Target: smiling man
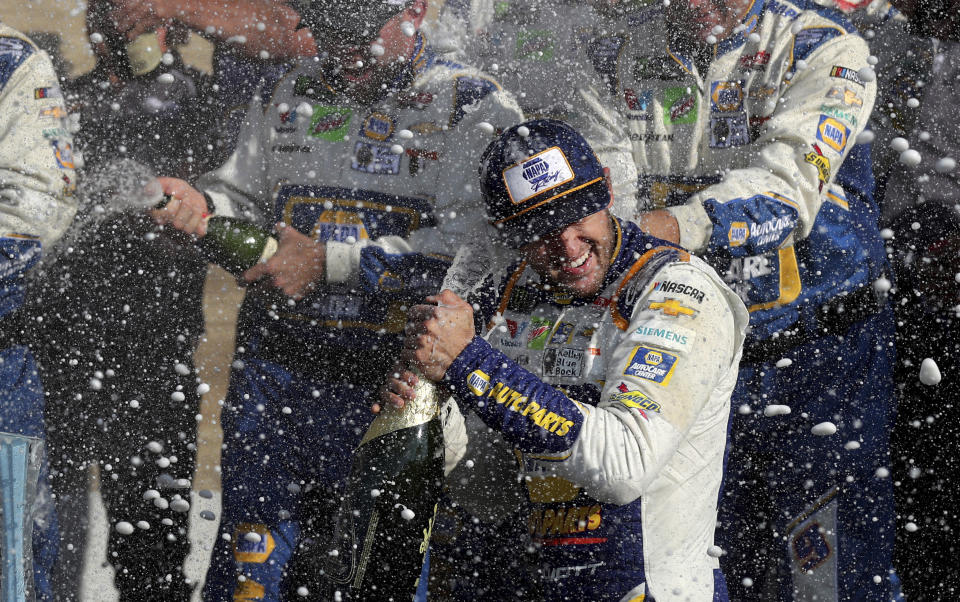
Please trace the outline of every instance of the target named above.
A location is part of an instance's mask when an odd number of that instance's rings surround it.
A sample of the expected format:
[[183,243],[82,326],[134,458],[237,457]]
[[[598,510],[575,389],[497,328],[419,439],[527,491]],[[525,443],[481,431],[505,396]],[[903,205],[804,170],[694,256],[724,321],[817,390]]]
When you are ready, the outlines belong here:
[[[711,550],[722,471],[728,415],[747,318],[745,306],[710,267],[682,249],[642,233],[636,225],[611,217],[609,181],[591,148],[572,128],[556,120],[534,120],[508,130],[485,151],[479,175],[490,222],[498,228],[502,243],[517,249],[522,260],[500,278],[491,278],[471,304],[447,290],[410,310],[403,358],[429,378],[449,385],[461,410],[473,412],[512,445],[520,458],[529,499],[522,526],[541,548],[539,565],[531,568],[547,600],[726,600],[726,586]],[[401,407],[413,394],[414,375],[409,371],[389,381],[380,401]],[[475,490],[491,492],[510,483],[475,483]]]

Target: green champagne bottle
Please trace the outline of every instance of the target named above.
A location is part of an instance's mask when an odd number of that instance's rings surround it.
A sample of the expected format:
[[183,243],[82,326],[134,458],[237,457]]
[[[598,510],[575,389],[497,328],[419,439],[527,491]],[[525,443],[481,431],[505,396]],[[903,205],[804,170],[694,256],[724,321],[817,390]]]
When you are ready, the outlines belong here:
[[207,233],[197,241],[197,245],[210,262],[215,263],[234,275],[238,276],[261,261],[269,259],[277,250],[277,240],[270,233],[252,222],[243,219],[221,216],[212,216],[207,222]]
[[332,539],[328,545],[321,565],[327,578],[342,599],[367,602],[410,601],[415,593],[428,546],[443,483],[444,449],[437,386],[419,374],[416,399],[401,409],[386,406],[372,422],[355,453],[346,492],[338,514]]

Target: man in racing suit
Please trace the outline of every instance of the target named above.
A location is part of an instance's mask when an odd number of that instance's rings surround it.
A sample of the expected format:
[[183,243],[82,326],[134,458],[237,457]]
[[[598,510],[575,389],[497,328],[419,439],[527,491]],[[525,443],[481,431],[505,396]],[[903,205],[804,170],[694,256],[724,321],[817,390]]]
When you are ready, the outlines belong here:
[[[235,152],[221,168],[200,179],[198,186],[221,214],[239,214],[267,225],[279,222],[278,253],[244,274],[248,283],[262,278],[287,295],[248,293],[240,318],[237,352],[222,421],[224,431],[223,474],[224,513],[204,596],[209,599],[246,598],[278,599],[285,570],[303,525],[302,493],[313,489],[311,517],[323,537],[339,502],[338,485],[348,472],[351,454],[369,423],[368,398],[398,350],[404,307],[437,290],[454,251],[482,212],[470,173],[494,131],[521,120],[519,109],[496,83],[472,69],[438,58],[417,29],[427,9],[424,0],[408,2],[315,2],[302,13],[322,49],[320,60],[305,59],[251,105]],[[156,217],[190,233],[203,234],[204,196],[180,180],[160,179],[174,199]]]
[[[0,133],[0,236],[0,331],[3,343],[0,352],[0,431],[42,438],[44,434],[43,416],[44,398],[33,355],[26,346],[25,329],[30,318],[18,312],[25,299],[25,282],[28,272],[63,234],[74,217],[76,206],[71,197],[75,184],[72,139],[57,76],[49,59],[32,41],[8,26],[0,24]],[[56,557],[57,541],[56,518],[44,467],[36,507],[25,510],[32,517],[34,582],[30,590],[40,599],[52,599],[50,576]]]
[[892,412],[893,326],[891,312],[876,298],[872,284],[888,269],[876,222],[869,144],[855,144],[873,105],[876,88],[866,45],[839,12],[780,0],[736,1],[721,5],[674,1],[661,17],[641,19],[628,31],[611,76],[618,84],[614,102],[628,126],[640,179],[641,197],[654,209],[639,222],[644,229],[705,256],[744,299],[752,318],[735,396],[729,468],[720,520],[725,569],[735,599],[887,599],[894,527],[891,482],[886,476]]
[[[537,574],[546,600],[727,600],[713,540],[730,402],[748,316],[742,302],[709,266],[678,247],[644,234],[636,225],[611,217],[609,180],[585,140],[564,122],[536,119],[510,129],[485,152],[481,168],[481,185],[491,222],[499,227],[505,244],[519,249],[521,261],[479,290],[475,308],[448,290],[411,309],[402,358],[451,389],[461,410],[471,410],[515,448],[529,495],[527,530],[542,549]],[[380,399],[398,406],[411,397],[415,377],[408,372],[390,380]]]

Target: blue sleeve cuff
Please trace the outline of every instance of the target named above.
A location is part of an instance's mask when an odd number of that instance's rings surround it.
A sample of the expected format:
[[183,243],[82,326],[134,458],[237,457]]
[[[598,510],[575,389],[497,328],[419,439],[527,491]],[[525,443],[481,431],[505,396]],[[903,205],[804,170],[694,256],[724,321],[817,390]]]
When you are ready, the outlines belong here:
[[501,432],[506,440],[521,451],[535,453],[557,453],[569,449],[576,440],[583,422],[583,414],[575,402],[522,367],[479,337],[475,337],[452,363],[446,373],[446,378],[461,407],[472,409],[488,426]]

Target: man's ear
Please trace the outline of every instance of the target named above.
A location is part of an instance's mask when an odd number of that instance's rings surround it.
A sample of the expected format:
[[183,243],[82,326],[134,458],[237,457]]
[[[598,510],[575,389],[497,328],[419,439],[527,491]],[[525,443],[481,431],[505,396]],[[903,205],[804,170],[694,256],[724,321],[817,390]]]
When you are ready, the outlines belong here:
[[418,29],[422,24],[427,14],[428,0],[413,0],[411,4],[405,11],[409,21]]
[[611,207],[614,201],[612,181],[609,167],[603,167],[604,179],[606,183],[607,188],[610,200]]

